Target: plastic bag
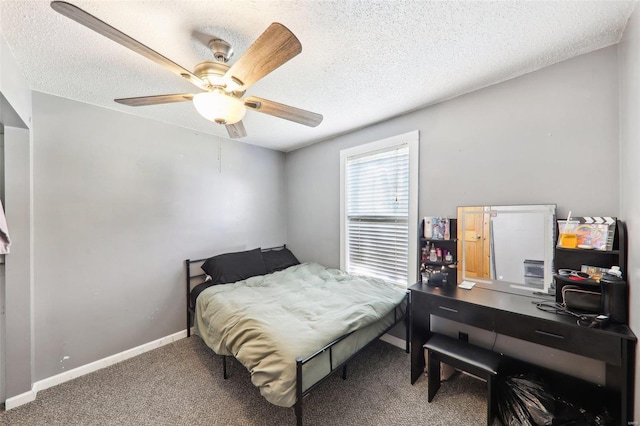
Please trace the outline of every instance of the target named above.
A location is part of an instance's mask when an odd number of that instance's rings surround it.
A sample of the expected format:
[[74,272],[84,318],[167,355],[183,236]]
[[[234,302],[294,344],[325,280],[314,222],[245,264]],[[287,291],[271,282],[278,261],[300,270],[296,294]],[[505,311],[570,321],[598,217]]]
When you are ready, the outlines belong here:
[[581,426],[585,425],[598,426],[605,426],[613,424],[613,418],[603,406],[599,413],[591,413],[584,408],[574,403],[563,398],[558,397],[556,400],[556,411],[553,425],[572,426]]
[[555,408],[555,398],[545,388],[544,383],[540,380],[533,377],[526,377],[522,375],[506,377],[503,381],[498,382],[498,410],[501,420],[505,426],[523,426],[546,425],[553,425]]
[[521,375],[508,376],[497,382],[498,412],[500,419],[505,426],[540,426],[545,425],[582,426],[586,425],[601,426],[610,425],[614,422],[612,418],[604,407],[600,407],[600,412],[595,414],[561,396],[552,394],[545,382],[536,376],[520,374]]

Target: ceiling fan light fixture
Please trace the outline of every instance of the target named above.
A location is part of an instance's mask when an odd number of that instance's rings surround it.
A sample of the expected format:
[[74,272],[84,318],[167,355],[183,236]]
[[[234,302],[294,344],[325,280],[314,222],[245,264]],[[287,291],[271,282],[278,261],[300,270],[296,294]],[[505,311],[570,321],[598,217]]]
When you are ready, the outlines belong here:
[[199,114],[208,120],[221,124],[233,124],[242,120],[246,112],[246,108],[241,100],[226,94],[221,90],[213,90],[215,91],[200,93],[194,96],[193,101],[195,107]]

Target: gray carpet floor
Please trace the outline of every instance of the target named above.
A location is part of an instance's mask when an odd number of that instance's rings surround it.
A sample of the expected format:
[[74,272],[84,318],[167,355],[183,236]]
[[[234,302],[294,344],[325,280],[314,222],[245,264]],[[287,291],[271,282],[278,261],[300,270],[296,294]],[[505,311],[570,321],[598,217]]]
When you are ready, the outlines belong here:
[[[200,338],[194,335],[106,368],[39,392],[35,401],[8,411],[0,410],[0,425],[295,425],[294,409],[275,406],[266,401],[251,383],[248,371],[234,359],[228,363],[229,378],[223,381],[221,359],[205,346]],[[457,374],[443,384],[432,403],[427,403],[427,379],[422,376],[413,387],[410,383],[410,357],[403,350],[378,340],[349,365],[348,379],[344,382],[337,373],[304,399],[304,425],[486,425],[486,383],[463,374]]]

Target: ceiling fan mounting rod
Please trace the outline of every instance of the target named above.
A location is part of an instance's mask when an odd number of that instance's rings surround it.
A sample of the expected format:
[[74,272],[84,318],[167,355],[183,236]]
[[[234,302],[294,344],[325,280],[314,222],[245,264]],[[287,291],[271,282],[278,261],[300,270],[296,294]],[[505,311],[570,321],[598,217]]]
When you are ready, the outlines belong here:
[[220,62],[226,63],[230,60],[234,53],[234,52],[230,44],[224,40],[220,39],[213,39],[209,41],[208,46],[212,51],[215,59]]
[[[233,57],[234,52],[230,44],[224,40],[220,39],[213,39],[209,41],[208,45],[211,50],[216,61],[220,63],[225,64]],[[244,86],[244,82],[240,79],[232,75],[227,77],[236,85],[235,91]],[[230,68],[227,64],[225,72]]]

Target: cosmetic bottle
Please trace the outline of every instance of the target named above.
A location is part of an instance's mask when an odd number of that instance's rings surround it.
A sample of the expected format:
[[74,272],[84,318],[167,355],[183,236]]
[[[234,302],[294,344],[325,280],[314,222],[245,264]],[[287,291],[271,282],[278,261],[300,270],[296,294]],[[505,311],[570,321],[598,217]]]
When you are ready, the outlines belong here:
[[434,262],[438,261],[437,260],[437,253],[434,245],[432,242],[429,254],[429,261]]
[[451,252],[447,252],[445,256],[445,262],[447,263],[451,263],[453,262],[453,258]]

